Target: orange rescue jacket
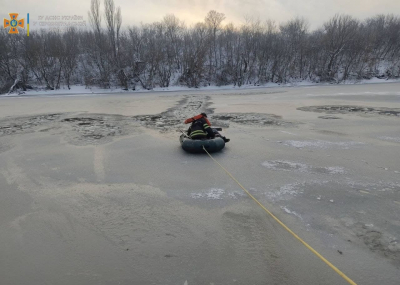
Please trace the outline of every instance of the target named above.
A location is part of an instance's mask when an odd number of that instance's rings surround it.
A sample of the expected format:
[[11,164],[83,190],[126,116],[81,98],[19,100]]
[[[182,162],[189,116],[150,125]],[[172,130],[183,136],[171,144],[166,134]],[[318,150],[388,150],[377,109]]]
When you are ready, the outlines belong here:
[[192,122],[202,118],[204,118],[204,119],[210,127],[211,125],[211,124],[208,119],[201,114],[197,115],[191,118],[187,119],[186,119],[184,123],[187,124],[192,123]]

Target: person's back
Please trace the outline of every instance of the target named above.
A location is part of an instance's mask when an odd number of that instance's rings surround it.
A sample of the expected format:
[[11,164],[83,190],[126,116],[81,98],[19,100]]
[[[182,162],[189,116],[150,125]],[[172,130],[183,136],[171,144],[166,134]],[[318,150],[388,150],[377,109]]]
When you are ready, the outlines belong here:
[[211,128],[211,124],[207,118],[207,116],[205,113],[201,113],[201,114],[185,120],[185,124],[192,123],[187,132],[187,135],[192,139],[202,139],[220,137],[225,141],[223,142],[229,142],[230,140],[223,136],[214,129]]
[[200,139],[213,138],[216,136],[215,135],[211,128],[203,117],[192,122],[192,124],[188,131],[188,135],[189,135],[191,139],[196,139],[194,140]]

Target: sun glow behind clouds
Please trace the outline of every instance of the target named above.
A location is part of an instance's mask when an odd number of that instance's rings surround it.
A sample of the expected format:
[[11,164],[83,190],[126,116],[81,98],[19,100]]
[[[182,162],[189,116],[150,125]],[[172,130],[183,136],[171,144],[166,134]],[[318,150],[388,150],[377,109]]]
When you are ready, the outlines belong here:
[[[116,5],[121,7],[123,20],[123,26],[160,21],[167,14],[173,14],[190,25],[203,20],[209,10],[215,10],[226,15],[225,23],[231,22],[238,24],[244,23],[246,17],[258,18],[262,20],[270,19],[280,23],[296,17],[303,17],[308,20],[312,29],[319,27],[336,13],[345,13],[361,19],[378,14],[400,13],[400,0],[394,0],[334,0],[215,0],[114,0]],[[33,21],[37,16],[56,15],[77,15],[84,16],[86,20],[91,0],[70,0],[66,1],[56,0],[20,0],[8,1],[0,0],[1,16],[5,17],[11,12],[23,14],[29,12]],[[102,8],[104,7],[103,1],[100,0]]]

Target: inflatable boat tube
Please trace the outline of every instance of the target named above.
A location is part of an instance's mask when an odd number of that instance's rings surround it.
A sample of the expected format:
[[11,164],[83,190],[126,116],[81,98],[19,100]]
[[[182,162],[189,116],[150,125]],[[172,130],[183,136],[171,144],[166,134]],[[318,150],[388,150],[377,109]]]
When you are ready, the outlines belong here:
[[225,147],[225,143],[223,139],[219,137],[213,138],[214,139],[197,140],[193,140],[189,138],[182,134],[180,137],[180,142],[183,149],[188,152],[193,153],[204,153],[203,146],[209,152],[216,152],[221,150]]

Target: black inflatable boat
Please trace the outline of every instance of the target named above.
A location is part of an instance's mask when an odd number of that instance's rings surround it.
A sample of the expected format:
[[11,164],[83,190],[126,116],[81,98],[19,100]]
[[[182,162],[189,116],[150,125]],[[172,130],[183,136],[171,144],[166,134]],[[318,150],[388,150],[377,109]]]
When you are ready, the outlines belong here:
[[188,152],[193,153],[204,153],[203,146],[209,152],[216,152],[221,150],[225,147],[225,143],[223,139],[220,137],[216,137],[212,139],[197,140],[193,140],[183,134],[181,134],[180,138],[180,142],[183,149]]

